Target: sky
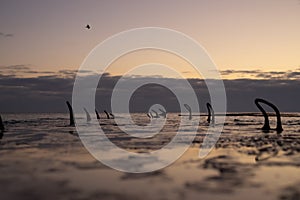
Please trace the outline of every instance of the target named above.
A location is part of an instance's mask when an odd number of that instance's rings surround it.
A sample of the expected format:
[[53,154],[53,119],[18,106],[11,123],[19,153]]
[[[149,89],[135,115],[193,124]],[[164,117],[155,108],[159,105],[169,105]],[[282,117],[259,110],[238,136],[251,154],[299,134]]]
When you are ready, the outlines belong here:
[[[185,1],[175,0],[150,1],[142,0],[71,0],[29,0],[25,1],[13,0],[1,0],[0,5],[0,112],[65,112],[64,101],[71,98],[72,89],[75,73],[91,50],[97,45],[109,37],[122,31],[134,28],[147,27],[160,27],[172,29],[183,33],[193,38],[204,47],[220,71],[226,87],[229,111],[257,111],[253,105],[253,97],[264,97],[272,101],[281,107],[283,111],[300,111],[297,107],[300,98],[297,94],[300,77],[300,0],[189,0]],[[179,71],[197,87],[197,78],[202,78],[193,72],[192,66],[186,61],[167,52],[145,50],[132,52],[117,59],[109,66],[107,73],[107,88],[102,88],[107,93],[98,95],[103,102],[97,106],[109,107],[109,91],[119,77],[131,68],[137,65],[149,62],[157,62],[168,65]],[[155,70],[157,76],[168,78],[172,81],[177,79],[160,70]],[[200,88],[199,99],[208,100],[206,92]],[[86,23],[93,27],[89,30],[85,29]],[[142,106],[138,106],[136,110],[141,112]],[[287,98],[282,98],[282,91]],[[147,92],[139,91],[145,96]],[[169,92],[165,92],[166,100]],[[296,101],[290,102],[289,97]]]
[[[62,0],[29,0],[25,1],[11,0],[1,0],[0,7],[0,66],[21,65],[29,65],[34,69],[44,71],[55,71],[67,69],[77,69],[91,50],[98,44],[110,36],[132,28],[152,26],[174,29],[188,35],[196,40],[205,48],[220,70],[256,70],[277,71],[294,70],[300,68],[300,59],[299,55],[300,49],[300,0],[206,0],[184,1],[170,0],[156,1],[134,0],[111,0],[107,1],[95,0],[74,0],[70,1]],[[84,26],[91,23],[92,29],[87,31]],[[118,65],[111,73],[118,73]]]

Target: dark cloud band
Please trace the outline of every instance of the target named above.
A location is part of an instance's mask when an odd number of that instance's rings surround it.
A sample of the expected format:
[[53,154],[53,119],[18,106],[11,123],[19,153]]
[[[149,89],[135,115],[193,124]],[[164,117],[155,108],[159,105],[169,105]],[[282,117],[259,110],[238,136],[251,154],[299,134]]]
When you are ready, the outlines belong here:
[[[66,99],[70,100],[72,96],[72,92],[74,80],[74,76],[66,76],[54,75],[24,78],[6,75],[0,75],[0,89],[1,93],[0,104],[0,112],[67,112],[64,103]],[[227,97],[228,111],[235,111],[242,112],[257,111],[253,101],[257,97],[265,98],[271,100],[279,107],[281,111],[300,111],[299,101],[300,103],[300,80],[280,79],[271,79],[267,80],[255,79],[236,79],[234,80],[224,80]],[[154,103],[159,103],[166,104],[169,112],[174,112],[178,111],[178,103],[172,93],[168,89],[154,84],[155,85],[148,85],[138,90],[133,96],[131,101],[134,105],[129,109],[133,112],[142,112],[148,109],[148,106]],[[105,73],[100,80],[96,96],[96,108],[109,110],[110,106],[110,98],[113,89],[120,77],[118,76],[111,76]],[[198,79],[188,79],[196,93],[198,98],[201,111],[205,112],[205,105],[209,100],[209,95],[204,80]],[[171,83],[176,87],[181,88],[180,79],[164,78],[159,78]],[[96,75],[86,75],[85,79],[95,78]],[[141,79],[156,79],[149,77],[138,77]],[[294,77],[300,74],[293,74]]]

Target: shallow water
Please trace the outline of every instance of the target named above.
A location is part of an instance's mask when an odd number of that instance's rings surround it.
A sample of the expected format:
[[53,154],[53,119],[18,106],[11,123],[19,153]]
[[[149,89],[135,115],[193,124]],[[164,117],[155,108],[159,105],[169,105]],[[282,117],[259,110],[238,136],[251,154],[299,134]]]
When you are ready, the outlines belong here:
[[[161,170],[150,173],[140,174],[132,174],[116,171],[104,165],[95,159],[83,146],[74,127],[68,127],[68,114],[3,114],[2,116],[6,130],[0,142],[0,185],[2,190],[1,199],[202,199],[300,199],[300,113],[287,114],[282,117],[283,131],[280,135],[273,131],[265,133],[260,130],[263,124],[263,117],[257,116],[228,116],[222,133],[212,152],[204,159],[199,159],[198,154],[208,127],[205,115],[201,118],[196,137],[190,147],[181,158],[171,165]],[[178,129],[179,118],[177,113],[168,114],[168,119],[161,133],[151,138],[132,138],[125,134],[110,120],[103,119],[100,123],[108,138],[118,146],[133,152],[148,152],[156,150],[169,143]],[[143,114],[133,114],[133,119],[137,124],[146,125],[150,120]],[[270,117],[271,128],[276,126],[275,117]],[[186,138],[190,134],[188,127],[184,127]],[[115,117],[125,117],[121,115]]]

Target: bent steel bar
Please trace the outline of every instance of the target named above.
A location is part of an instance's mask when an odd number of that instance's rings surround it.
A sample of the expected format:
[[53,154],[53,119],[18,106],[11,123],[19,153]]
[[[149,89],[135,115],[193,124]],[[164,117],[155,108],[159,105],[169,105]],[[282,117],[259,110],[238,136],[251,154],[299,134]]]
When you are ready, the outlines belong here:
[[165,119],[167,115],[166,111],[162,110],[164,109],[158,109],[162,112],[161,113],[160,115],[164,117]]
[[100,116],[97,110],[95,108],[95,111],[97,119],[100,119]]
[[111,119],[114,119],[115,117],[113,113],[109,113]]
[[67,106],[68,106],[70,118],[70,126],[74,126],[75,124],[74,118],[73,111],[71,104],[70,105],[69,101],[66,101]]
[[0,114],[0,131],[4,131],[5,129],[1,116]]
[[208,114],[208,118],[207,119],[208,123],[212,122],[210,123],[215,124],[215,116],[214,111],[210,103],[207,103],[206,106],[207,106]]
[[279,133],[281,133],[283,130],[281,122],[281,117],[280,112],[277,107],[273,104],[263,99],[257,98],[255,100],[256,107],[257,106],[262,113],[264,117],[265,120],[264,125],[262,128],[262,130],[267,131],[271,130],[270,129],[269,121],[267,112],[263,109],[263,107],[258,103],[263,103],[269,106],[274,110],[276,114],[277,122],[276,131]]
[[191,108],[188,104],[184,104],[184,106],[189,112],[189,120],[193,119],[192,118],[192,112]]
[[91,117],[87,110],[85,109],[87,108],[83,108],[86,114],[87,122],[90,122],[91,121]]
[[152,109],[151,111],[156,115],[154,116],[152,117],[154,118],[159,118],[159,115],[157,111],[156,113],[156,111]]
[[110,115],[109,114],[105,109],[104,111],[105,115],[106,113],[107,119],[110,119]]

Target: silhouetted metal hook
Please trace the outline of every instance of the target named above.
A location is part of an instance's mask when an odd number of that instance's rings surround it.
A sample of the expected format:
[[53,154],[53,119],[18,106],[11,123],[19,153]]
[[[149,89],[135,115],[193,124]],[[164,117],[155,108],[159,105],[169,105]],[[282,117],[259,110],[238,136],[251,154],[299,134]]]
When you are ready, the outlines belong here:
[[189,112],[189,120],[193,119],[192,118],[192,112],[191,108],[188,104],[184,104],[184,106]]
[[207,103],[206,106],[207,106],[208,114],[207,122],[210,123],[212,123],[214,126],[215,122],[215,118],[214,111],[210,103]]
[[100,116],[97,110],[95,108],[95,111],[97,119],[100,119]]
[[70,126],[74,126],[75,124],[73,110],[71,105],[68,100],[67,102],[66,100],[67,107],[68,106],[70,118]]
[[265,122],[264,121],[264,126],[262,128],[263,131],[269,131],[270,129],[269,121],[267,112],[263,109],[263,107],[258,103],[263,103],[269,106],[274,110],[276,114],[277,122],[276,131],[279,133],[281,133],[283,130],[281,122],[281,117],[280,112],[277,107],[273,104],[263,99],[257,98],[255,100],[256,107],[257,106],[264,116]]
[[83,108],[86,114],[87,120],[87,122],[90,122],[91,121],[91,117],[87,110],[85,109],[87,108]]

